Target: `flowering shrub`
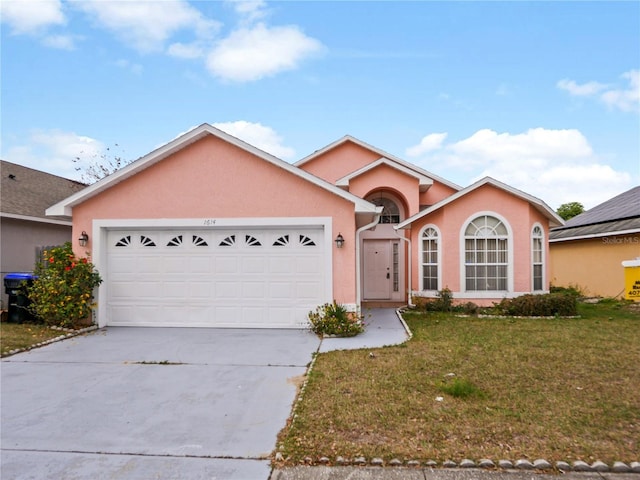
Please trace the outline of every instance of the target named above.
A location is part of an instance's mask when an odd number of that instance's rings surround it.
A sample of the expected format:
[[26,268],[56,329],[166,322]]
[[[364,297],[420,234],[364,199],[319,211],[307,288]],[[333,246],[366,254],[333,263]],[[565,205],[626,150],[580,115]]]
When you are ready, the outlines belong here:
[[49,325],[68,327],[76,326],[91,315],[93,305],[93,290],[103,281],[92,263],[86,258],[77,258],[73,252],[71,243],[67,242],[62,246],[43,252],[43,261],[36,264],[34,273],[37,277],[28,289],[28,296],[31,302],[31,311]]
[[333,302],[318,306],[315,311],[311,311],[308,316],[311,330],[318,335],[332,335],[342,337],[349,337],[354,336],[364,331],[364,326],[363,317],[356,312],[349,312],[344,306]]

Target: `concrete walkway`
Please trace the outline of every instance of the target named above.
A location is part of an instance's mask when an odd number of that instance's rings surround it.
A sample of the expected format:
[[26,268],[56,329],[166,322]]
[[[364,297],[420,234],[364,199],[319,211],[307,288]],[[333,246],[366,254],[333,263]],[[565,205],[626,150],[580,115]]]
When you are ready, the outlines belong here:
[[395,308],[376,308],[364,311],[366,328],[364,333],[354,337],[344,338],[326,338],[322,340],[319,351],[321,353],[337,350],[347,350],[367,348],[378,348],[386,346],[401,344],[409,339],[409,332]]

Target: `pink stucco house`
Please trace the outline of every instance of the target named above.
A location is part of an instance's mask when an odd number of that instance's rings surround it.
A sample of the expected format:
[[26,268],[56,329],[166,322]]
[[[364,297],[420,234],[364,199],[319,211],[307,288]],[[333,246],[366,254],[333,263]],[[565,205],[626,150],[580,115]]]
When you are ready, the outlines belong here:
[[355,310],[366,302],[410,303],[413,296],[432,296],[445,287],[453,291],[454,299],[484,304],[521,294],[547,291],[548,229],[563,222],[543,201],[488,177],[465,189],[348,135],[291,165],[205,123],[48,209],[48,215],[72,215],[74,239],[86,232],[90,239],[85,247],[74,246],[79,254],[89,251],[104,280],[98,291],[98,325],[260,327],[306,327],[308,310],[334,299]]

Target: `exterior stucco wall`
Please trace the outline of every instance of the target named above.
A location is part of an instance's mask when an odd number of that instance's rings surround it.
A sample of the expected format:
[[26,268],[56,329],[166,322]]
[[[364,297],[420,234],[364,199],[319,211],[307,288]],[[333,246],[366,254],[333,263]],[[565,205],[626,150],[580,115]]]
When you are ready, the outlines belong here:
[[373,191],[380,189],[391,191],[403,200],[406,218],[418,212],[419,208],[418,197],[419,183],[417,179],[386,165],[380,165],[351,180],[350,185],[349,192],[363,198]]
[[300,166],[300,168],[309,172],[333,184],[339,179],[379,159],[380,155],[364,148],[352,142],[347,141]]
[[550,281],[555,286],[577,286],[587,295],[607,297],[618,297],[624,294],[624,269],[621,264],[622,261],[634,259],[640,255],[640,233],[570,241],[556,242],[550,243]]
[[[259,217],[333,217],[333,236],[340,232],[345,239],[345,247],[339,250],[332,248],[334,299],[344,303],[354,303],[356,298],[355,263],[355,232],[354,207],[352,203],[241,149],[212,136],[208,136],[73,208],[73,235],[78,236],[82,230],[91,231],[94,219],[254,218]],[[86,248],[91,249],[91,242]]]
[[[33,271],[36,260],[36,248],[45,246],[60,245],[72,240],[71,226],[43,223],[3,217],[0,221],[0,253],[1,275],[3,281],[5,274],[13,272],[28,272]],[[2,283],[2,305],[6,307],[8,298]]]
[[469,221],[479,215],[495,215],[506,223],[511,235],[510,246],[512,257],[510,274],[512,287],[507,295],[515,295],[530,292],[532,288],[531,247],[531,234],[533,226],[537,223],[543,228],[545,241],[548,237],[548,221],[525,201],[505,191],[489,185],[485,185],[414,223],[411,230],[413,271],[412,272],[412,290],[420,290],[420,261],[421,241],[420,236],[424,227],[428,225],[435,225],[440,232],[441,244],[441,258],[440,265],[442,282],[440,286],[450,288],[456,297],[482,304],[492,303],[489,299],[501,299],[505,292],[483,292],[475,297],[475,292],[464,292],[462,273],[463,261],[461,254],[464,229]]
[[425,192],[421,192],[419,195],[419,205],[423,205],[430,206],[435,204],[457,192],[453,189],[439,182],[434,181],[433,185]]

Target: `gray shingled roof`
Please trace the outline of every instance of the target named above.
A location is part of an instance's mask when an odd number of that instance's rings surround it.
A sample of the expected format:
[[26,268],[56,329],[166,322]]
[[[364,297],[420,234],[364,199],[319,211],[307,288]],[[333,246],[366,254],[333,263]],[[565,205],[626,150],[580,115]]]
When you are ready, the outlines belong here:
[[82,183],[2,160],[0,160],[0,210],[2,214],[7,214],[39,218],[47,221],[54,220],[64,220],[69,221],[70,217],[47,217],[44,212],[47,208],[82,189],[86,186]]
[[579,237],[599,236],[621,232],[631,232],[640,231],[640,186],[637,186],[567,221],[564,226],[553,229],[550,233],[550,240],[564,240]]

